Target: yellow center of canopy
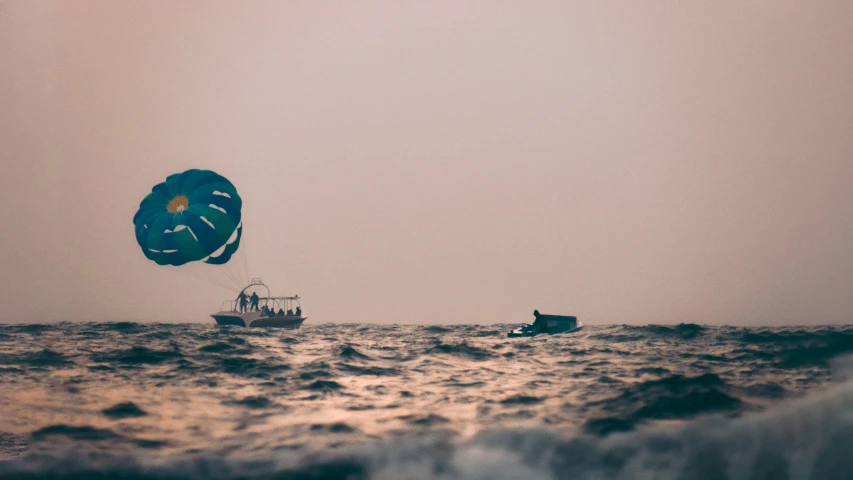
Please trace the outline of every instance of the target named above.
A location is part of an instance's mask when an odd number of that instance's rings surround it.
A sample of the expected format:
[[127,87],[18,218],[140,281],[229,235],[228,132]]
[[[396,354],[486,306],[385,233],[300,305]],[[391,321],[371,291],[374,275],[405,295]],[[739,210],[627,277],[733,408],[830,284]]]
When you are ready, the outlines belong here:
[[168,212],[172,213],[176,213],[181,212],[188,207],[188,198],[183,195],[176,196],[168,203],[167,208]]

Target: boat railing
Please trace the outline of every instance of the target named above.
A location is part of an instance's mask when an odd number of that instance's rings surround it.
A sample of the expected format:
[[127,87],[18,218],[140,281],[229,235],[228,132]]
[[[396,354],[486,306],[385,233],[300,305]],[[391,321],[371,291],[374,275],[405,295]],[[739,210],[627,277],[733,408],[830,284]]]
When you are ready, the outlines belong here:
[[[301,312],[300,298],[297,294],[296,296],[278,297],[266,296],[268,297],[258,297],[258,303],[260,307],[266,306],[273,309],[281,309],[286,311],[293,310],[298,306]],[[237,312],[241,310],[237,300],[226,300],[221,304],[220,312]]]

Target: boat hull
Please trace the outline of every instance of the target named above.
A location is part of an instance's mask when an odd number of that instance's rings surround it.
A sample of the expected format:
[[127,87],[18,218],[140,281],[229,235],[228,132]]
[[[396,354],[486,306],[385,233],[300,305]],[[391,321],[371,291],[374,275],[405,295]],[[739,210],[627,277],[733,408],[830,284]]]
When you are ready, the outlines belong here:
[[538,332],[527,330],[520,328],[511,331],[506,335],[510,338],[523,337],[530,337],[535,336],[541,334],[552,334],[573,333],[578,331],[582,329],[582,325],[578,327],[573,329],[556,332]]
[[218,325],[229,325],[247,327],[282,328],[289,329],[298,329],[306,319],[306,316],[284,315],[266,316],[259,312],[247,312],[243,313],[229,312],[220,312],[210,316],[216,321]]

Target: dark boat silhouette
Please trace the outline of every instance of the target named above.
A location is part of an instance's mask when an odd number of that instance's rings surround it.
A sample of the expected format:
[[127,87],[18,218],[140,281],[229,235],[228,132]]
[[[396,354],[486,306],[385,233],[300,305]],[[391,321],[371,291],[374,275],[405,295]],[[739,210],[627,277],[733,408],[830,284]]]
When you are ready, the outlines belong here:
[[535,319],[533,323],[508,332],[508,337],[520,337],[533,336],[541,334],[571,333],[581,329],[584,325],[574,316],[551,315],[541,314],[535,309],[534,314]]

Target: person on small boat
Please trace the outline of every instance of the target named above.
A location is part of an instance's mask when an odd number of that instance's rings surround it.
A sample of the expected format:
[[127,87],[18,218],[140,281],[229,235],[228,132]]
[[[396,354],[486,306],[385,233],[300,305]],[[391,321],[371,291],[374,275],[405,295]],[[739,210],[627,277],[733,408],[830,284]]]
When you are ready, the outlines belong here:
[[261,307],[261,310],[262,314],[267,315],[269,314],[269,309],[267,305],[265,305]]
[[281,316],[285,315],[284,309],[280,308],[277,314],[277,315]]
[[302,311],[301,310],[301,306],[297,306],[295,314],[297,315],[295,316],[301,316]]
[[248,302],[248,298],[247,297],[243,291],[241,291],[238,297],[238,301],[240,310],[240,313],[244,313],[246,311]]
[[535,319],[533,323],[526,328],[529,330],[535,331],[538,333],[544,332],[543,328],[544,321],[541,321],[538,309],[533,312]]
[[259,309],[259,298],[256,292],[253,292],[250,298],[251,302],[250,311],[258,311]]
[[292,309],[288,309],[287,314],[288,316],[292,316],[293,315],[293,311]]

